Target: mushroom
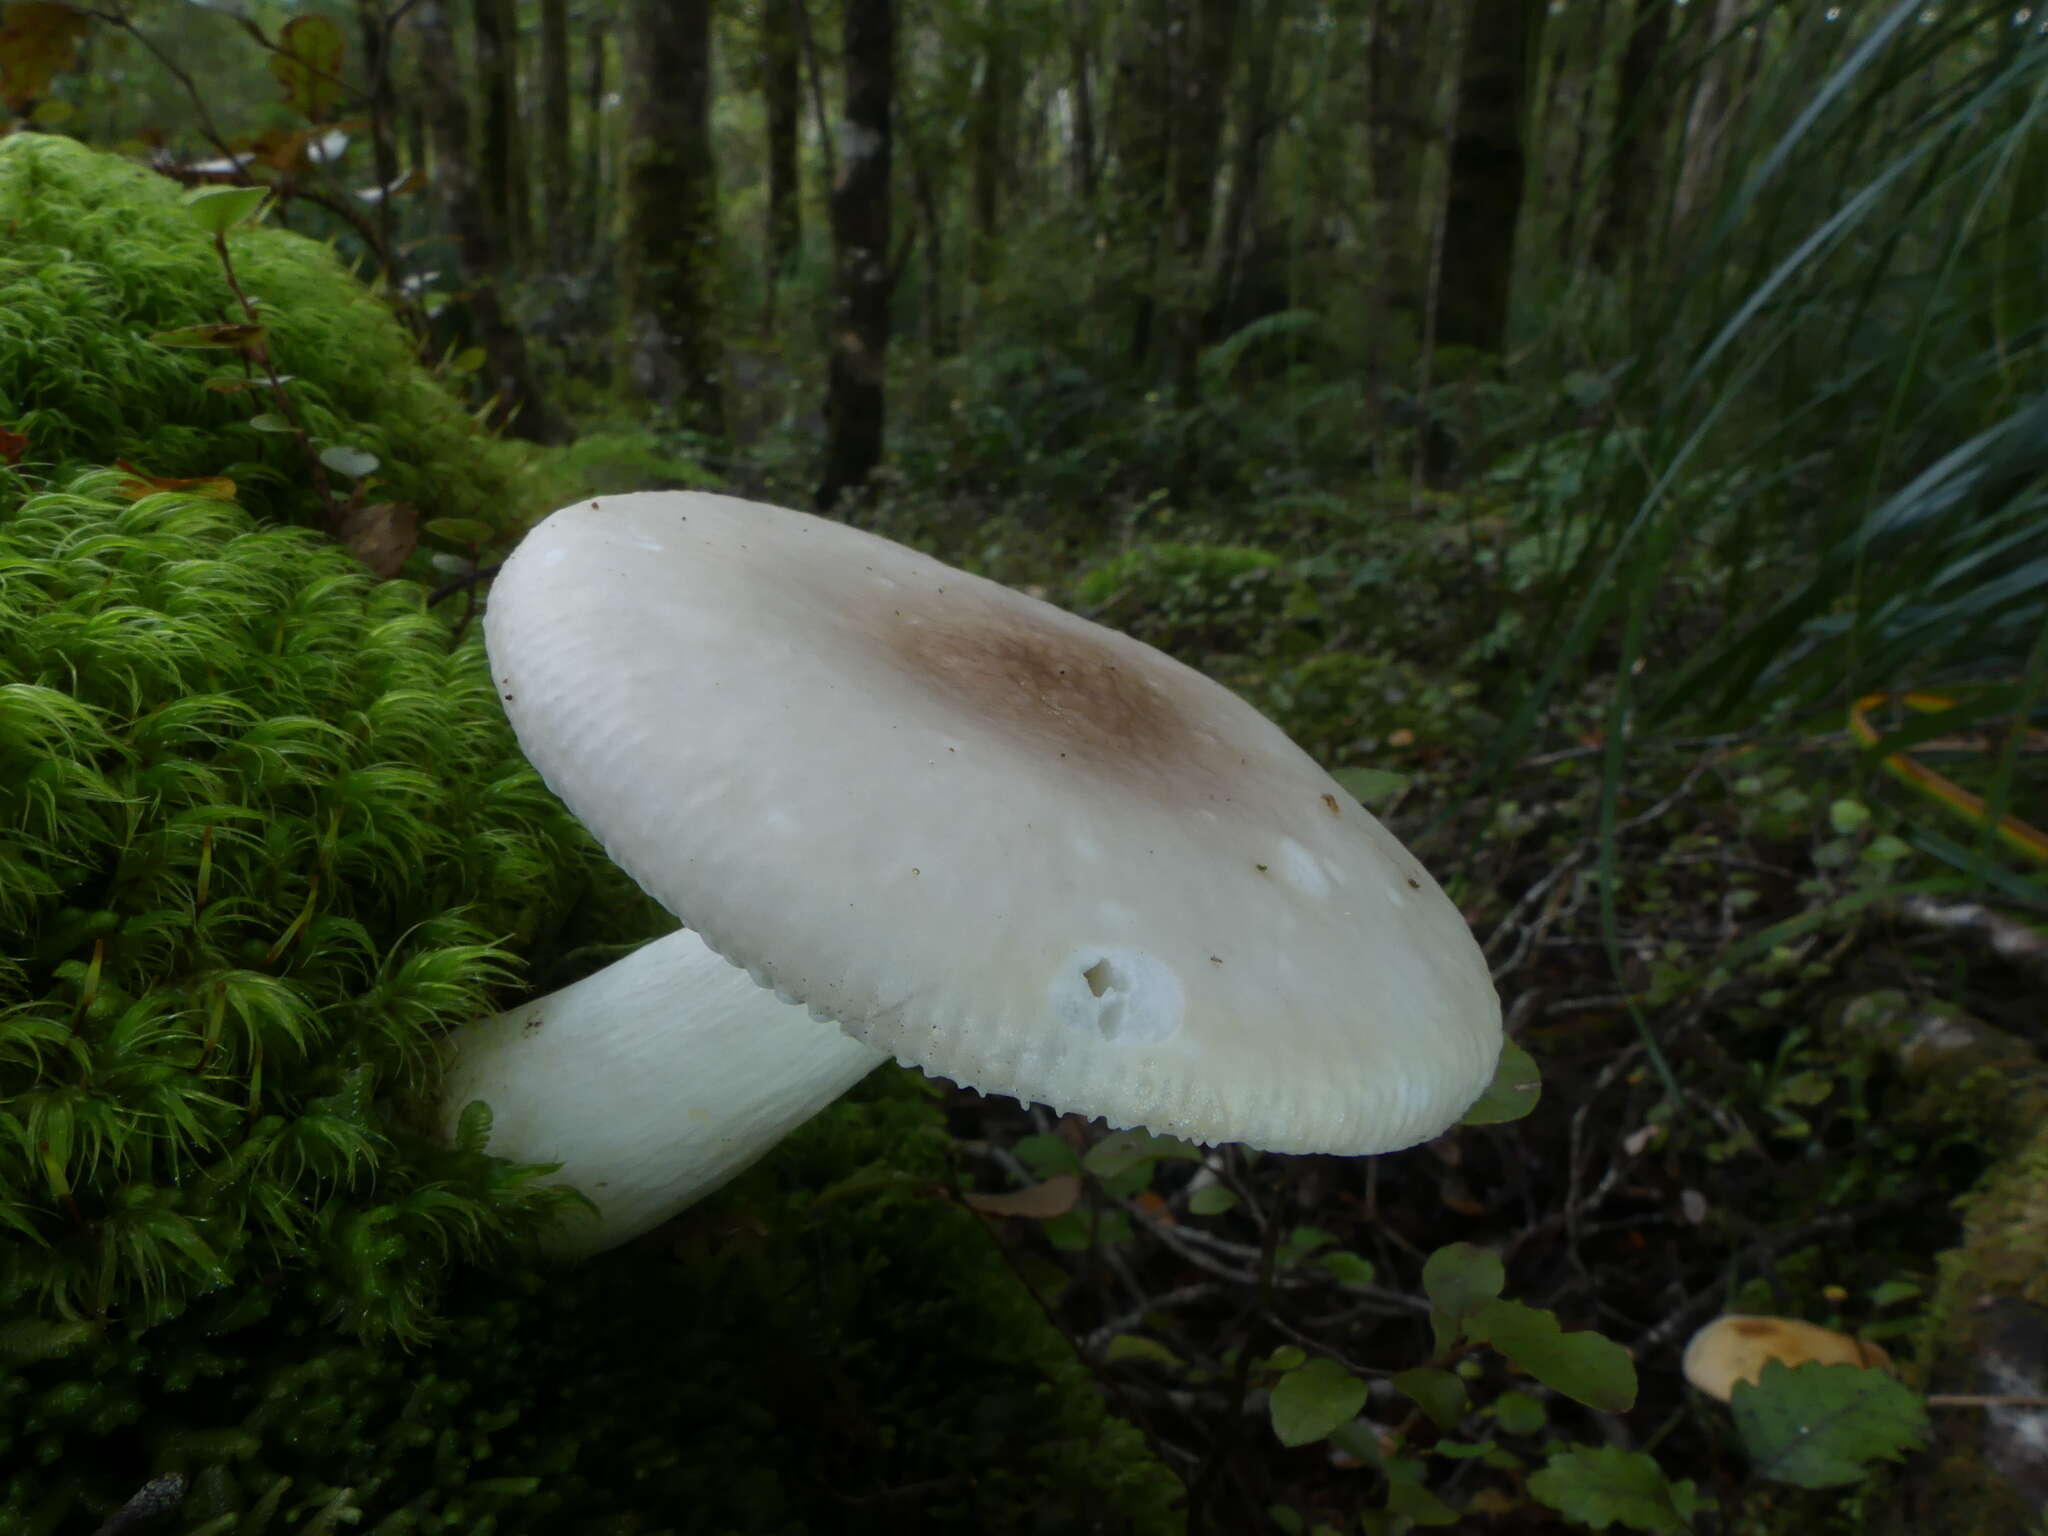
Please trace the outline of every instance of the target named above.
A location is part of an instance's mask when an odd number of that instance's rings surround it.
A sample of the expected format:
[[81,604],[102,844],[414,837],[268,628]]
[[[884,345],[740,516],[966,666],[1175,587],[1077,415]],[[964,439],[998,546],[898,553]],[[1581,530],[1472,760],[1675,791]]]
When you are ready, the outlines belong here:
[[1728,1313],[1696,1331],[1683,1354],[1682,1368],[1687,1381],[1700,1391],[1724,1403],[1730,1401],[1737,1382],[1757,1383],[1767,1362],[1777,1360],[1791,1367],[1807,1363],[1840,1364],[1889,1369],[1890,1357],[1880,1346],[1800,1320]]
[[1226,689],[1141,643],[847,525],[722,496],[663,492],[593,499],[555,513],[532,529],[497,577],[484,624],[493,675],[522,746],[545,780],[626,871],[691,928],[560,994],[458,1031],[440,1113],[448,1125],[479,1096],[493,1109],[493,1152],[555,1162],[600,1208],[574,1244],[595,1250],[645,1229],[730,1175],[885,1057],[974,1087],[1203,1143],[1243,1141],[1271,1151],[1358,1154],[1395,1150],[1441,1133],[1487,1086],[1501,1046],[1500,1008],[1482,954],[1457,908],[1394,837],[1270,722]]

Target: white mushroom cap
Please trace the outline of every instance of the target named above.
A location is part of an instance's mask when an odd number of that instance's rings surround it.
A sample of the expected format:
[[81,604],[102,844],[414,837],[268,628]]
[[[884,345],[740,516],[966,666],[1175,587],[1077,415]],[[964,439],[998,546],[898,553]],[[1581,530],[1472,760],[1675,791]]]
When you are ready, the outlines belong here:
[[700,493],[652,493],[591,500],[555,513],[531,532],[496,579],[485,623],[494,677],[523,747],[546,781],[634,878],[755,980],[895,1058],[974,1087],[1204,1142],[1243,1140],[1272,1151],[1370,1153],[1411,1145],[1448,1127],[1489,1083],[1501,1042],[1500,1011],[1484,960],[1460,914],[1412,855],[1276,727],[1222,687],[1145,645],[871,535],[803,514]]

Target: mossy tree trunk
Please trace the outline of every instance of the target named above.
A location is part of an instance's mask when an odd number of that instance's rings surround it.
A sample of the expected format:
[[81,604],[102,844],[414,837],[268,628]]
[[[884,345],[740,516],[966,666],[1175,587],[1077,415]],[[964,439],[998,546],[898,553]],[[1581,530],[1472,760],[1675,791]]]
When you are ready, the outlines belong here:
[[446,0],[424,0],[417,13],[418,95],[433,151],[435,192],[443,204],[463,269],[466,307],[475,342],[487,355],[482,374],[502,407],[510,431],[534,441],[555,442],[567,437],[568,426],[549,406],[536,381],[524,340],[505,312],[497,283],[505,261],[471,154],[469,109]]
[[826,416],[827,444],[818,504],[829,509],[848,491],[862,487],[881,458],[885,428],[885,365],[892,275],[890,190],[894,80],[895,10],[893,0],[845,0],[843,49],[844,95],[841,131],[841,166],[831,199],[835,276]]
[[766,271],[768,327],[774,327],[776,287],[795,261],[802,237],[799,143],[802,17],[797,13],[806,0],[765,0],[761,10],[760,49],[767,140],[768,200]]
[[1543,13],[1542,0],[1478,0],[1470,7],[1459,69],[1459,102],[1450,156],[1436,326],[1436,342],[1497,353],[1504,348],[1511,300],[1516,234],[1522,206],[1526,167],[1524,142],[1531,61]]
[[1250,0],[1245,83],[1231,162],[1228,196],[1218,238],[1218,257],[1210,309],[1210,331],[1231,331],[1252,317],[1239,309],[1239,284],[1263,184],[1268,145],[1274,129],[1273,94],[1279,30],[1286,12],[1282,0]]
[[1086,204],[1093,204],[1097,195],[1099,164],[1093,78],[1094,68],[1095,10],[1091,0],[1069,0],[1068,21],[1070,86],[1072,95],[1073,125],[1070,156],[1074,194]]
[[631,0],[625,66],[631,122],[623,151],[623,227],[620,259],[626,373],[635,391],[694,430],[722,439],[725,434],[721,347],[717,322],[718,229],[715,167],[711,141],[711,0]]

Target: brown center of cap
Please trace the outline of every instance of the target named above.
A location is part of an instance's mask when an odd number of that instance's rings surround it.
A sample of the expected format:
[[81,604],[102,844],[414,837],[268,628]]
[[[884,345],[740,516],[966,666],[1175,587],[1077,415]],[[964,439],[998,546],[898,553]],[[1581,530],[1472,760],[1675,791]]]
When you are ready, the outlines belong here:
[[1194,725],[1172,691],[1148,675],[1144,660],[1134,663],[1091,636],[1023,610],[993,611],[978,604],[951,605],[943,597],[929,605],[907,602],[893,609],[883,639],[892,662],[916,683],[996,731],[1020,749],[1128,782],[1188,784],[1191,770],[1203,781],[1219,747],[1214,736]]

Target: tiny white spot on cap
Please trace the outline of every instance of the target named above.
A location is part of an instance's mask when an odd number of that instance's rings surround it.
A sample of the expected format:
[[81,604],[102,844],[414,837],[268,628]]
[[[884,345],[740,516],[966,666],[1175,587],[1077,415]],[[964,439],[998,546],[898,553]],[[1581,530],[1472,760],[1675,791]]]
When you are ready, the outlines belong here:
[[1398,908],[1406,905],[1406,898],[1400,891],[1392,886],[1385,887],[1385,893],[1390,904]]
[[1325,896],[1331,885],[1323,863],[1304,846],[1290,838],[1283,838],[1274,860],[1275,870],[1287,881],[1305,894],[1312,896]]

